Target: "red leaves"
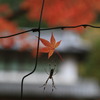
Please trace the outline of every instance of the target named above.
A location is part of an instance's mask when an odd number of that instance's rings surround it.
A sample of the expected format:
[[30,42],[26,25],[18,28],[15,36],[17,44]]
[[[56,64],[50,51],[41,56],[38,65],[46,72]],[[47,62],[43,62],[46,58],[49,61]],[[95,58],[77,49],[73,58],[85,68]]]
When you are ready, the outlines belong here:
[[40,52],[47,53],[49,52],[49,46],[47,49],[47,47],[43,47],[45,48],[40,49]]
[[[91,0],[91,2],[90,4],[90,0],[46,0],[45,3],[43,15],[43,20],[50,26],[57,26],[74,25],[84,24],[88,24],[94,21],[96,17],[96,14],[99,10],[100,12],[100,5],[99,7],[100,1],[100,0]],[[27,15],[28,15],[29,20],[35,20],[35,19],[39,20],[40,9],[41,7],[42,0],[24,0],[24,1],[21,6],[23,10],[24,9],[28,9]]]
[[39,51],[44,53],[48,53],[48,58],[50,58],[53,54],[56,48],[60,45],[61,41],[56,42],[56,41],[53,34],[52,33],[50,40],[50,42],[44,39],[40,38],[40,40],[45,47],[39,50]]
[[7,13],[11,13],[11,9],[9,8],[8,4],[1,4],[0,7],[0,13],[7,14]]
[[49,47],[51,45],[50,42],[44,39],[40,38],[41,41],[44,45]]

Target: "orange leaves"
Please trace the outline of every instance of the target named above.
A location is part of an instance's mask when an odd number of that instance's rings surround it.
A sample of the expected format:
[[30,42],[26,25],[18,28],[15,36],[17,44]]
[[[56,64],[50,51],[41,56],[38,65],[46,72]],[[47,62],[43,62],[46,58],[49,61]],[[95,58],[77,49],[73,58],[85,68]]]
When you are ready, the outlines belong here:
[[46,46],[48,47],[51,46],[50,42],[44,39],[40,38],[41,42]]
[[[29,11],[26,13],[28,13],[28,17],[29,19],[33,19],[33,18],[37,20],[39,19],[41,7],[42,0],[24,0],[24,2],[22,2],[21,7],[21,9]],[[33,14],[33,12],[34,12],[34,13]]]
[[0,13],[4,13],[2,14],[6,13],[4,14],[11,13],[11,9],[9,8],[8,4],[0,4]]
[[[63,26],[70,25],[68,26],[74,25],[85,24],[89,24],[97,19],[96,18],[97,14],[99,14],[100,8],[100,0],[46,0],[45,1],[43,16],[43,21],[44,21],[50,26]],[[35,20],[39,20],[39,16],[41,7],[42,0],[24,0],[21,5],[21,9],[25,10],[29,10],[27,11],[27,15],[29,19],[30,20],[34,21]],[[82,30],[82,28],[78,28],[73,30],[78,30],[78,31]],[[70,30],[72,30],[71,27]],[[91,3],[89,2],[91,1]]]
[[[1,36],[1,32],[15,33],[17,32],[17,27],[15,23],[10,21],[10,20],[7,19],[10,15],[12,12],[12,11],[9,6],[8,4],[0,4],[0,34]],[[6,35],[8,35],[7,33]],[[4,34],[3,35],[4,37]]]
[[[50,26],[61,26],[70,25],[68,26],[72,25],[87,24],[91,23],[91,22],[95,21],[97,15],[100,10],[100,5],[99,7],[100,1],[100,0],[49,0],[45,0],[45,3],[43,15],[43,20]],[[40,9],[41,7],[42,0],[24,0],[21,5],[21,9],[26,9],[26,10],[28,9],[27,15],[30,21],[31,20],[39,20]],[[78,28],[81,29],[83,28]],[[91,3],[89,2],[91,1]]]
[[46,53],[48,53],[48,58],[50,58],[53,54],[56,48],[60,45],[61,41],[56,42],[56,41],[53,34],[52,33],[50,40],[50,42],[44,39],[40,38],[40,40],[45,47],[40,49],[39,52]]

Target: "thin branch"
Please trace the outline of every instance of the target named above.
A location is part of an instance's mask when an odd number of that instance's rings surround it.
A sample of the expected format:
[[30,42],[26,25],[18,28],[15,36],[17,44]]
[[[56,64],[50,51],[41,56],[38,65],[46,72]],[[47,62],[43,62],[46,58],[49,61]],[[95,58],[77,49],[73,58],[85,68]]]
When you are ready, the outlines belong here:
[[[38,52],[39,54],[38,50],[39,51],[40,37],[40,30],[42,18],[43,10],[44,6],[44,2],[45,0],[42,1],[42,6],[41,10],[39,23],[38,30],[38,38],[39,36],[37,46],[37,52],[36,57],[35,66],[33,70],[22,78],[21,85],[21,100],[23,100],[23,87],[24,79],[30,75],[35,72],[37,66],[38,60]],[[34,33],[34,30],[30,30],[33,31]]]
[[88,27],[95,28],[100,28],[100,26],[96,26],[87,24],[80,24],[82,25],[70,26],[61,26],[57,27],[43,28],[38,29],[40,28],[34,28],[24,31],[11,35],[5,36],[0,37],[1,38],[7,38],[12,37],[18,35],[24,34],[28,32],[32,32],[30,31],[35,32],[43,31],[47,30],[60,29],[73,28],[84,27],[84,28]]

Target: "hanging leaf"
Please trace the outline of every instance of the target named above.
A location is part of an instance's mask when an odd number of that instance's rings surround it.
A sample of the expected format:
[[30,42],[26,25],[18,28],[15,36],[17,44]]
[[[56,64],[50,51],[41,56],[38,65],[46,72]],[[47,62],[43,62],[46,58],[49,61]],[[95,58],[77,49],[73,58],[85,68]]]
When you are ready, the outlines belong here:
[[50,43],[49,41],[42,38],[40,38],[40,40],[45,47],[40,49],[39,52],[46,53],[48,53],[48,59],[52,56],[56,48],[60,45],[61,41],[56,42],[55,38],[53,34],[53,32],[50,39]]

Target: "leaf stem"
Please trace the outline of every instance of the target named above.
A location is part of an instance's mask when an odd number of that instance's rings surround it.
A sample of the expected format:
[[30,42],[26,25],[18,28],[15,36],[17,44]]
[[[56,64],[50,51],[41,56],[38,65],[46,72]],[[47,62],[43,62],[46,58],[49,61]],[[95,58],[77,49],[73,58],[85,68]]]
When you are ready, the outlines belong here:
[[59,57],[62,62],[64,60],[60,53],[57,51],[55,51],[56,53]]

